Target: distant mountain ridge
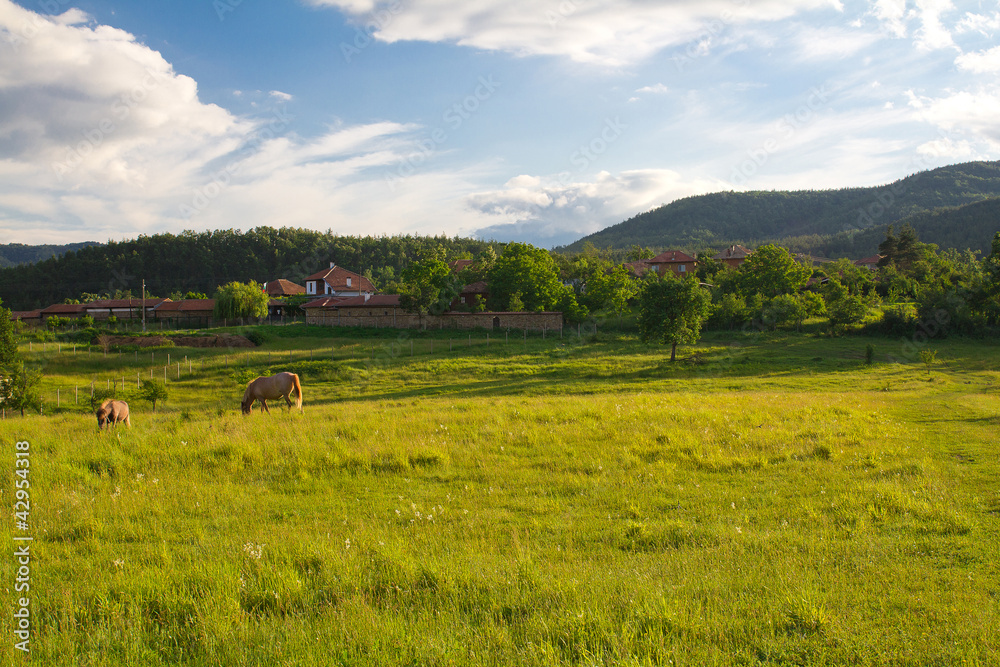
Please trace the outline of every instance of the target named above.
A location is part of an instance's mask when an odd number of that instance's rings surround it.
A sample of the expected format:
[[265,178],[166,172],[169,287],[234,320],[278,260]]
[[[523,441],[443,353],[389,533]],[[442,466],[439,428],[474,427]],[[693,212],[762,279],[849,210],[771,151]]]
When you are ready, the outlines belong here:
[[[1000,220],[988,218],[996,212],[991,206],[961,212],[964,207],[1000,197],[1000,161],[958,164],[918,173],[884,186],[816,191],[778,191],[722,192],[680,199],[585,237],[556,251],[577,252],[589,241],[599,248],[623,249],[634,245],[692,250],[723,247],[736,243],[753,246],[774,242],[800,251],[830,257],[874,254],[888,224],[912,221],[923,241],[960,249],[987,250],[993,231],[1000,229]],[[974,230],[955,230],[955,222],[974,225]]]
[[0,268],[4,268],[28,264],[33,264],[54,257],[62,256],[67,252],[76,251],[82,248],[101,244],[97,242],[81,242],[62,245],[40,245],[10,244],[0,245]]

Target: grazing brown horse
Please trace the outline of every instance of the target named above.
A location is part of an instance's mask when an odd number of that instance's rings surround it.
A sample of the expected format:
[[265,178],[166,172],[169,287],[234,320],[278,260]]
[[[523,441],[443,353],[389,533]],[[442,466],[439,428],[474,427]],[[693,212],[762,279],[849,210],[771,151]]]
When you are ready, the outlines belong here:
[[103,429],[106,425],[111,426],[123,422],[130,428],[129,407],[127,403],[123,401],[111,399],[106,399],[99,407],[96,412],[99,429]]
[[259,401],[264,411],[270,413],[265,400],[284,397],[290,410],[293,404],[290,398],[293,389],[296,393],[296,407],[302,412],[302,391],[299,378],[295,373],[283,372],[267,377],[259,377],[248,383],[242,402],[242,410],[244,414],[251,414],[252,406],[255,401]]

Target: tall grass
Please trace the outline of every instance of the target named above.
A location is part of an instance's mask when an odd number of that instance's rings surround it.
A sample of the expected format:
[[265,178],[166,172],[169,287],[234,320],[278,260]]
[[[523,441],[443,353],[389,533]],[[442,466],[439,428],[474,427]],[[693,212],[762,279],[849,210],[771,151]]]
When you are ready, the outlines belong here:
[[[34,660],[53,665],[493,664],[564,665],[994,664],[1000,660],[997,604],[998,486],[995,348],[943,342],[932,381],[916,364],[865,363],[865,341],[781,336],[713,336],[675,363],[628,336],[604,336],[425,351],[414,355],[352,339],[276,338],[227,366],[223,351],[191,351],[202,367],[170,385],[172,398],[155,414],[136,404],[132,430],[97,433],[94,417],[81,409],[1,423],[5,437],[32,441]],[[305,412],[238,415],[237,368],[297,370],[304,376]],[[46,359],[47,383],[77,381],[103,372],[95,359],[56,355]],[[0,476],[5,500],[13,487],[10,457]],[[3,586],[13,581],[12,565],[4,560]],[[307,357],[320,341],[329,355]],[[9,641],[0,650],[12,662],[16,657]]]

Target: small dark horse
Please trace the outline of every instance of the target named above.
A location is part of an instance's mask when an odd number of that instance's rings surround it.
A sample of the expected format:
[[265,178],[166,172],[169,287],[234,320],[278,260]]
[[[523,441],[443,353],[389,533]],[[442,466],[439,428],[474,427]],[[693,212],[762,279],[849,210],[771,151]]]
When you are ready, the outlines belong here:
[[254,401],[259,401],[264,411],[270,413],[265,400],[284,397],[290,410],[293,404],[290,398],[293,389],[296,393],[296,407],[302,412],[302,391],[299,378],[295,373],[283,372],[267,377],[259,377],[248,383],[241,405],[244,414],[251,414]]
[[107,425],[116,425],[122,421],[130,428],[129,407],[127,403],[123,401],[111,399],[106,399],[99,407],[96,412],[99,429],[103,429]]

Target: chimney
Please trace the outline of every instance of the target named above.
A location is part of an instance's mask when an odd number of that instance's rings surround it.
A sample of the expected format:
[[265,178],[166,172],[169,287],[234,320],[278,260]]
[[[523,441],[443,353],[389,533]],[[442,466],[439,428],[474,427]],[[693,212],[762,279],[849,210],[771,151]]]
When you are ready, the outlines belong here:
[[332,261],[328,264],[330,264],[329,268],[332,269],[336,267],[335,263]]

